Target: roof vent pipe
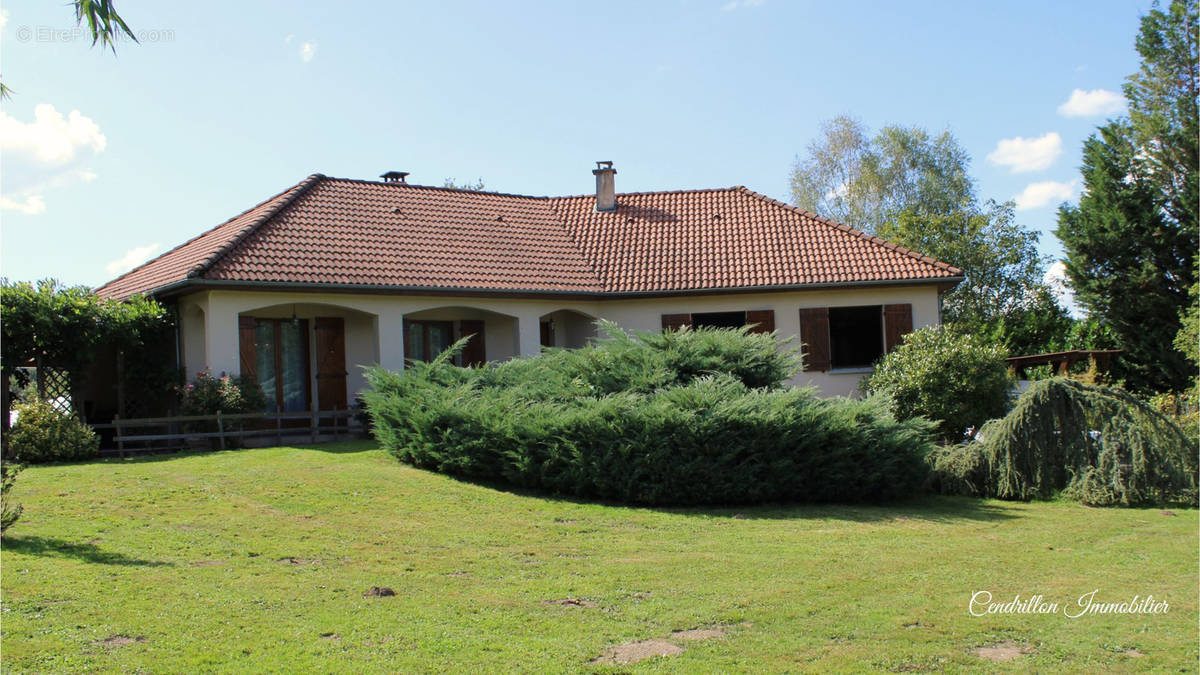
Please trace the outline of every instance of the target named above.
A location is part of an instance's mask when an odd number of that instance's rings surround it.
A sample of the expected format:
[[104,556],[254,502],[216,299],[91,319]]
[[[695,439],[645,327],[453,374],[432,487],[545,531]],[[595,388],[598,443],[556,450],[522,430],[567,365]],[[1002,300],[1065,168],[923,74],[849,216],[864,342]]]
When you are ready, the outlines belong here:
[[613,161],[597,161],[597,169],[592,171],[596,178],[596,195],[595,212],[611,212],[617,209],[615,197],[615,182],[614,177],[617,171],[612,167]]
[[392,183],[399,183],[406,184],[406,178],[409,174],[409,172],[399,171],[388,171],[380,176],[385,182]]

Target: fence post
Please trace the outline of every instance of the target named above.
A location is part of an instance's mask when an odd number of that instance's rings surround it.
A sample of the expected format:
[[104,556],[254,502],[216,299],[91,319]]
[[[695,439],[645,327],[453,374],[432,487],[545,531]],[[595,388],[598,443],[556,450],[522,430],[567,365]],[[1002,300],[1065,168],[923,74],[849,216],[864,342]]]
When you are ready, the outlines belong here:
[[311,411],[311,443],[315,444],[317,442],[318,428],[318,413],[315,409]]
[[277,410],[275,414],[275,418],[277,435],[277,446],[282,446],[282,420],[280,412]]
[[119,456],[123,459],[125,456],[124,443],[122,435],[120,415],[114,415],[113,422],[119,452]]
[[226,450],[226,445],[222,415],[219,410],[216,414],[220,445],[221,450]]

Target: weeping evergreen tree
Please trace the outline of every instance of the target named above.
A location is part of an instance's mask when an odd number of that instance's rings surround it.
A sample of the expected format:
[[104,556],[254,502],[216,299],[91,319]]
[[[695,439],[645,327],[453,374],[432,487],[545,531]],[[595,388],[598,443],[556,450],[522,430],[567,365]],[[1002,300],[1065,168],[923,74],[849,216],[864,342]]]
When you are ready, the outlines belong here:
[[1005,499],[1025,500],[1050,497],[1060,490],[1066,498],[1093,505],[1141,505],[1196,500],[1197,472],[1195,449],[1180,429],[1155,409],[1120,389],[1089,385],[1064,377],[1035,382],[1006,417],[987,423],[979,434],[984,440],[980,450],[964,447],[961,452],[980,452],[982,463],[959,457],[953,461],[985,482],[977,492]]

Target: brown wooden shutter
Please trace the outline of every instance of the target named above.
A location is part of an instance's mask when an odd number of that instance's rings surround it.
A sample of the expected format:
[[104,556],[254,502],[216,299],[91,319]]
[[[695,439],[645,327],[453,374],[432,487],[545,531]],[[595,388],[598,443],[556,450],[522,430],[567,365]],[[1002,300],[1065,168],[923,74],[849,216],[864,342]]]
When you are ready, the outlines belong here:
[[677,330],[683,327],[692,327],[692,321],[691,314],[663,314],[661,318],[663,330]]
[[799,310],[800,316],[800,338],[804,346],[803,370],[824,372],[830,370],[830,341],[828,308],[824,307],[817,308],[803,308]]
[[884,316],[885,348],[886,352],[890,352],[901,343],[904,336],[913,331],[912,304],[890,304],[883,307]]
[[485,343],[484,335],[485,323],[481,320],[460,320],[460,337],[472,336],[461,353],[462,366],[481,365],[486,362]]
[[774,310],[751,310],[746,312],[746,324],[751,325],[750,332],[755,333],[769,333],[775,330]]
[[242,377],[256,378],[256,344],[255,340],[256,320],[252,317],[238,317],[240,362],[240,373]]
[[317,354],[317,384],[319,408],[323,410],[347,410],[347,376],[345,350],[345,336],[344,319],[340,317],[317,317],[315,321],[315,338]]

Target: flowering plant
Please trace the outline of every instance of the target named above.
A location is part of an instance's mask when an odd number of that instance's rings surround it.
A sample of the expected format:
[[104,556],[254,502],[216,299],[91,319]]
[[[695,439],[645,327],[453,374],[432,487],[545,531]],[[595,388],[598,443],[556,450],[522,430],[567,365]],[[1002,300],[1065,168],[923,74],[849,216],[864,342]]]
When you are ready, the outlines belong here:
[[219,412],[225,414],[260,412],[266,409],[266,396],[255,380],[250,377],[231,376],[223,373],[218,377],[214,377],[206,370],[201,370],[192,383],[175,388],[181,399],[181,413],[186,416],[210,415]]

